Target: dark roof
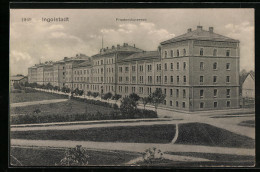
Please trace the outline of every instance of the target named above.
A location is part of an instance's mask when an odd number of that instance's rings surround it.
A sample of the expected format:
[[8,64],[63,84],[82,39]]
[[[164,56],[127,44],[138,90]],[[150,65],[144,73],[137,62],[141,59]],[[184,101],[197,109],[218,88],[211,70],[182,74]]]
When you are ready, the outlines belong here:
[[91,61],[86,61],[75,65],[74,68],[80,67],[84,67],[91,66]]
[[22,79],[27,78],[26,76],[12,76],[11,75],[10,80],[13,80],[18,81]]
[[117,47],[110,49],[103,49],[105,50],[104,52],[91,56],[94,58],[102,57],[103,55],[119,52],[141,52],[144,50],[135,47],[133,46],[127,45],[125,46],[120,46],[118,49]]
[[197,28],[196,30],[189,32],[173,38],[165,41],[161,42],[161,44],[165,44],[175,42],[186,40],[209,40],[218,41],[235,42],[239,42],[239,40],[236,40],[225,36],[204,30],[200,28]]
[[159,60],[160,54],[159,55],[158,51],[142,51],[144,52],[135,53],[125,58],[120,60],[121,61],[138,60],[147,59],[151,59],[153,57],[158,57]]
[[255,80],[255,72],[251,71],[248,75],[251,75],[252,79]]

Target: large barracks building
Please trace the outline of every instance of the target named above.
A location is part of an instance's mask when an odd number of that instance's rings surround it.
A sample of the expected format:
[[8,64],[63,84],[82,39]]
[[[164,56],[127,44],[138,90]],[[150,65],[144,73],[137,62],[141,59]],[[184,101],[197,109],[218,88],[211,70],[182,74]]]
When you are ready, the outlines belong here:
[[239,108],[239,41],[215,33],[212,26],[208,30],[204,30],[202,26],[197,26],[197,30],[188,29],[186,33],[166,41],[160,43],[157,51],[145,51],[138,48],[133,45],[124,44],[101,49],[99,53],[91,57],[81,54],[55,62],[47,62],[35,65],[28,69],[28,77],[29,83],[47,84],[49,83],[55,86],[84,90],[85,94],[89,91],[104,94],[109,92],[126,96],[132,93],[136,93],[141,97],[147,96],[157,89],[161,89],[166,96],[162,106],[179,110],[192,111]]

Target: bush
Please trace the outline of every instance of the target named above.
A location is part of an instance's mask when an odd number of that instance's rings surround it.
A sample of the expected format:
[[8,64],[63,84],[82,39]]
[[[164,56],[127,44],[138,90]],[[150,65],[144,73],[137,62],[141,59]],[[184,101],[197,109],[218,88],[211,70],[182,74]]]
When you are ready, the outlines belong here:
[[86,151],[81,145],[77,145],[75,148],[71,148],[66,151],[65,153],[65,157],[62,159],[61,160],[59,164],[55,164],[55,165],[68,166],[84,166],[88,165],[88,160],[89,156],[87,155]]
[[92,96],[95,98],[99,96],[99,93],[98,92],[94,92],[93,94],[92,92]]
[[143,162],[149,164],[153,164],[153,162],[157,159],[164,159],[162,158],[163,154],[161,150],[154,147],[152,148],[146,149],[144,153],[143,154]]
[[118,110],[119,108],[120,107],[116,104],[113,104],[113,109]]

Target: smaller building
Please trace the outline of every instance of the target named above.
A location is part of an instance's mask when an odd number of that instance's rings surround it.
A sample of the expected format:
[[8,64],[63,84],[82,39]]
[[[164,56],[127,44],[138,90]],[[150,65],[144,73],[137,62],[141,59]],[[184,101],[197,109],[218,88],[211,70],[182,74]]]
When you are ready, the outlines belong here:
[[242,85],[242,97],[251,98],[255,98],[255,76],[254,72],[250,72],[247,76]]
[[27,76],[21,75],[17,74],[19,75],[11,76],[10,79],[10,83],[12,87],[15,83],[20,84],[22,83],[25,84],[25,82],[28,82],[28,80]]

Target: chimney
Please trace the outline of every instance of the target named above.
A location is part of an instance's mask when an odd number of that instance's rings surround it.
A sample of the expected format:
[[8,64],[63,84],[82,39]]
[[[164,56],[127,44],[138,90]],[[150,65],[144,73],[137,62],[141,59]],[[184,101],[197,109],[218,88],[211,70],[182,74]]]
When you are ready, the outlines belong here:
[[197,30],[201,31],[202,30],[202,26],[197,26]]
[[187,28],[187,33],[191,32],[192,30],[190,27],[188,30]]
[[133,46],[135,49],[135,44]]
[[108,46],[106,49],[108,50]]
[[119,43],[118,45],[117,43],[117,49],[121,48],[120,47]]
[[124,48],[125,47],[129,45],[126,43],[123,44]]
[[214,28],[213,27],[209,27],[209,32],[212,33],[213,33]]
[[113,45],[112,48],[113,49],[116,47]]

